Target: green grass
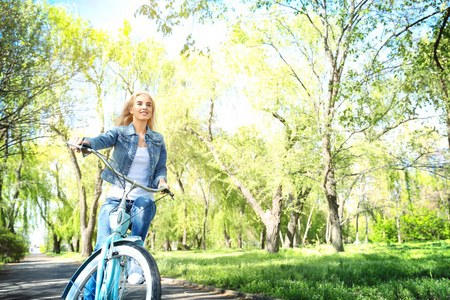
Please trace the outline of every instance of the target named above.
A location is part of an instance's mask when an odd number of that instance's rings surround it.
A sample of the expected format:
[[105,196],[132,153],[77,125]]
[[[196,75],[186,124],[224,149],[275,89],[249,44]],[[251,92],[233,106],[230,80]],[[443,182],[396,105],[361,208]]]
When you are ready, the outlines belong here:
[[81,254],[76,252],[68,252],[62,251],[61,253],[57,254],[50,251],[46,251],[48,252],[44,252],[43,254],[56,257],[73,260],[81,262],[83,262],[87,259],[82,257],[81,258]]
[[428,299],[450,299],[450,241],[439,241],[398,244],[374,244],[358,246],[346,245],[344,253],[332,253],[330,246],[313,247],[300,249],[282,250],[276,254],[269,254],[262,250],[243,250],[233,249],[229,250],[157,252],[153,254],[158,264],[161,275],[183,279],[196,283],[244,292],[286,299]]

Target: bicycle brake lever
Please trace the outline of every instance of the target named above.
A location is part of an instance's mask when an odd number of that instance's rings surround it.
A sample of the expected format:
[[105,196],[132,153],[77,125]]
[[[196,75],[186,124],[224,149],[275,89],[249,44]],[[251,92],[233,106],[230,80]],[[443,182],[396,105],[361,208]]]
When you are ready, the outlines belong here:
[[163,191],[164,193],[169,194],[169,195],[172,199],[173,201],[174,197],[174,193],[167,189],[164,189]]
[[92,149],[93,148],[89,145],[84,143],[80,145],[80,148],[83,158],[89,155]]

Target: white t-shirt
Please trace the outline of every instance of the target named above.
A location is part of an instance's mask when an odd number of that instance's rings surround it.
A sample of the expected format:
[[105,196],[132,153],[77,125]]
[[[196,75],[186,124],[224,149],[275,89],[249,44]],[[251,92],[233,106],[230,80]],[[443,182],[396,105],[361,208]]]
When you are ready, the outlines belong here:
[[[147,186],[148,180],[150,173],[150,159],[148,151],[146,147],[138,147],[135,157],[130,167],[127,177],[135,180],[143,186]],[[141,188],[134,188],[128,195],[127,199],[134,200],[139,197],[144,196],[153,198],[153,194],[146,191]],[[113,184],[108,192],[106,198],[111,198],[109,197],[121,199],[124,193],[124,189]],[[125,188],[127,192],[130,188],[131,184],[127,182]]]

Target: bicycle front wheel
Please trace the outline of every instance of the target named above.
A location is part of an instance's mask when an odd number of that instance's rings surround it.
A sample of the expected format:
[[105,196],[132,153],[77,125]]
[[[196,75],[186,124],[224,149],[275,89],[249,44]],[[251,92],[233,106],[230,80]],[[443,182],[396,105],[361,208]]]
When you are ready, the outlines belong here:
[[[110,264],[113,260],[117,263],[115,267],[115,281],[108,288],[113,290],[107,292],[108,296],[107,298],[113,300],[120,299],[127,300],[136,299],[157,300],[161,299],[161,281],[158,268],[154,259],[146,249],[135,243],[128,241],[119,241],[114,244],[114,251],[113,256],[106,265]],[[91,256],[89,263],[85,264],[83,269],[78,271],[79,275],[74,279],[66,298],[72,300],[80,300],[78,299],[89,300],[94,299],[97,268],[101,257],[99,250]],[[129,284],[127,280],[128,271],[127,270],[128,265],[131,261],[132,258],[142,269],[144,280],[143,284]]]

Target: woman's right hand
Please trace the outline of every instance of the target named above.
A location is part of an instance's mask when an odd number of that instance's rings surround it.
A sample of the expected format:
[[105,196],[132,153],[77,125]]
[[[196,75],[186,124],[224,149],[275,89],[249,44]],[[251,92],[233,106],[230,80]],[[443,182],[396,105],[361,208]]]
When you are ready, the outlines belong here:
[[[87,141],[84,141],[81,139],[77,137],[71,137],[68,142],[69,143],[75,145],[80,145],[84,143],[89,145],[91,144]],[[79,148],[72,146],[68,145],[69,148],[74,151],[79,152],[80,152]]]

